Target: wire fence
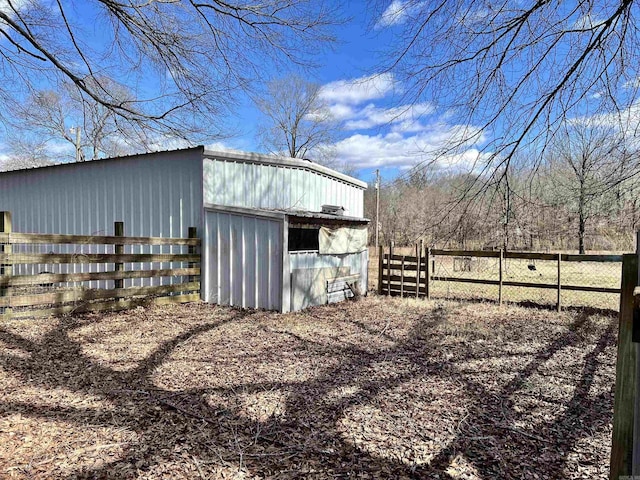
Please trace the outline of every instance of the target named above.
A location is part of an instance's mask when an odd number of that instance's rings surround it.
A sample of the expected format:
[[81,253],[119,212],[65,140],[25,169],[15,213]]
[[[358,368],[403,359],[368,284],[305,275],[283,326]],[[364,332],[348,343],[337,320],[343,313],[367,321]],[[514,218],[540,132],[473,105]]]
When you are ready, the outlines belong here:
[[[524,304],[545,305],[558,305],[558,299],[562,306],[581,307],[590,307],[614,310],[619,309],[619,291],[621,283],[621,259],[619,255],[592,255],[582,256],[569,254],[547,253],[525,253],[507,252],[500,259],[499,252],[462,252],[435,250],[441,254],[429,255],[429,279],[427,292],[426,265],[427,250],[423,249],[420,255],[421,265],[418,272],[424,291],[418,290],[419,296],[428,295],[433,298],[492,300]],[[390,264],[385,256],[384,265],[383,288],[386,283],[386,276],[390,273],[391,288],[384,291],[392,294],[399,294],[397,280],[394,287],[393,281],[399,279],[402,258],[413,259],[414,265],[418,255],[416,247],[393,248],[393,259]],[[370,288],[380,291],[379,252],[371,248],[370,253]],[[415,291],[414,280],[409,279],[408,289]],[[459,255],[455,253],[473,253],[492,256]],[[528,256],[532,258],[509,258],[510,255]],[[595,261],[582,261],[591,259]]]

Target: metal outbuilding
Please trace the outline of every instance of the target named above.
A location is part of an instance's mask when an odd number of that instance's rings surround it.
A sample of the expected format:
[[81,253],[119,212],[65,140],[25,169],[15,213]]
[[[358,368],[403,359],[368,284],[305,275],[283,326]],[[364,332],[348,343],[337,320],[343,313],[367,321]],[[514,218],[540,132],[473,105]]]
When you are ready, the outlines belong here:
[[[189,227],[195,226],[202,238],[202,299],[210,302],[249,308],[262,308],[284,312],[333,301],[366,291],[368,255],[366,247],[366,221],[363,217],[364,182],[309,161],[247,153],[217,152],[198,147],[185,149],[34,168],[0,173],[0,210],[12,211],[14,232],[23,232],[97,235],[110,234],[115,221],[124,221],[126,236],[185,237]],[[29,268],[63,271],[65,266],[39,266]],[[170,279],[159,278],[146,281],[151,284],[162,284]],[[336,207],[331,214],[322,213],[323,205]],[[132,246],[132,253],[144,253],[142,247]],[[161,246],[153,253],[172,253]],[[67,246],[60,253],[74,253]]]

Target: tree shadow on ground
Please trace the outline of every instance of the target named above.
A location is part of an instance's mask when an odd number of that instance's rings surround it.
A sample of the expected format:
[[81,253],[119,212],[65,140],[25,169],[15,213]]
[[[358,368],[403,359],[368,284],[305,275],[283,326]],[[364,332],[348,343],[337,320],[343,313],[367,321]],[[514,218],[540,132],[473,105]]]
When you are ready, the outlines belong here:
[[[106,411],[70,407],[50,407],[14,401],[0,403],[0,413],[4,416],[15,413],[36,418],[135,430],[138,440],[126,448],[121,457],[93,468],[77,468],[59,475],[64,478],[131,478],[144,477],[259,478],[456,478],[509,479],[565,476],[569,455],[576,443],[611,422],[612,392],[590,393],[602,367],[604,351],[615,343],[613,317],[605,328],[592,327],[591,317],[602,312],[580,311],[572,324],[522,352],[511,350],[519,341],[507,342],[492,350],[485,348],[491,332],[477,332],[478,343],[466,332],[457,332],[449,311],[442,306],[411,313],[410,328],[400,334],[385,326],[400,319],[399,302],[389,302],[387,320],[372,322],[362,313],[367,307],[366,300],[345,308],[338,305],[311,310],[307,318],[329,314],[340,318],[339,324],[361,333],[370,341],[357,344],[324,338],[292,330],[277,322],[286,315],[261,323],[264,313],[227,310],[226,319],[202,323],[162,342],[133,369],[121,371],[104,366],[86,354],[82,344],[70,335],[87,323],[82,317],[62,319],[59,326],[35,341],[0,327],[0,341],[28,352],[28,358],[0,354],[0,367],[28,384],[47,389],[67,388],[98,396],[114,404],[119,413],[116,417]],[[322,359],[314,374],[297,379],[268,379],[239,384],[232,377],[227,387],[161,388],[154,382],[153,373],[171,357],[179,346],[236,322],[246,322],[248,336],[261,334],[287,340],[284,348],[265,349],[249,368],[259,368],[259,362],[284,363],[293,358],[303,362]],[[568,395],[543,400],[559,413],[532,417],[519,404],[524,386],[536,375],[554,375],[547,367],[551,360],[573,356],[578,349],[584,352],[568,385]],[[253,395],[276,395],[281,402],[280,409],[260,418],[247,414],[242,402]],[[490,367],[509,361],[500,374],[478,377],[476,364],[483,359]],[[445,408],[431,411],[441,393],[452,401],[450,416]],[[371,348],[374,342],[385,342],[383,347]],[[538,391],[537,402],[545,396]]]

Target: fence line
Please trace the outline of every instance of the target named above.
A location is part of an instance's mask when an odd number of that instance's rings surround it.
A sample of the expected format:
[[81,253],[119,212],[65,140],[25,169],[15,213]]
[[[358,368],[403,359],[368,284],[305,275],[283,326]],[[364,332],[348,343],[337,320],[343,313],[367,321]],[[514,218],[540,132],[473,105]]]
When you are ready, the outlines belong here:
[[640,307],[635,290],[638,284],[638,254],[624,255],[623,265],[622,288],[618,321],[617,353],[616,370],[616,382],[614,392],[612,443],[610,462],[610,480],[617,480],[625,476],[631,479],[633,474],[637,472],[637,464],[634,469],[634,451],[638,451],[638,431],[635,426],[638,422],[638,374],[638,342],[640,338],[637,338],[638,331],[637,316],[640,311]]
[[[194,227],[189,228],[189,238],[131,237],[124,236],[124,225],[120,222],[114,222],[114,236],[93,236],[26,233],[13,233],[11,227],[11,216],[9,212],[0,212],[0,320],[56,315],[74,312],[119,310],[141,305],[181,303],[195,301],[200,298],[200,254],[196,251],[201,242]],[[40,245],[45,244],[113,245],[115,254],[18,253],[12,248],[16,245]],[[71,273],[53,273],[49,272],[25,275],[14,275],[14,266],[31,264],[59,265],[114,264],[114,271]],[[124,245],[150,245],[188,246],[188,253],[168,254],[124,253]],[[174,278],[177,283],[166,285],[124,287],[124,280],[158,277]],[[54,285],[90,281],[113,281],[113,288],[54,287]],[[174,268],[134,268],[125,271],[125,263],[159,263],[180,263]]]
[[[530,252],[466,250],[425,249],[421,246],[416,246],[416,255],[399,255],[394,253],[394,246],[390,245],[387,254],[382,246],[379,247],[378,271],[378,293],[382,295],[411,296],[431,298],[434,282],[452,282],[485,285],[498,287],[497,301],[502,304],[504,287],[518,287],[557,290],[556,306],[560,311],[562,304],[562,291],[592,292],[597,293],[620,294],[621,289],[612,287],[579,285],[562,283],[561,266],[564,262],[621,263],[623,255],[601,255]],[[557,280],[553,283],[507,280],[503,278],[505,259],[520,259],[532,261],[539,260],[557,263]],[[435,257],[453,257],[454,266],[458,263],[470,266],[473,258],[494,258],[498,260],[498,271],[495,279],[477,278],[469,278],[434,274]]]

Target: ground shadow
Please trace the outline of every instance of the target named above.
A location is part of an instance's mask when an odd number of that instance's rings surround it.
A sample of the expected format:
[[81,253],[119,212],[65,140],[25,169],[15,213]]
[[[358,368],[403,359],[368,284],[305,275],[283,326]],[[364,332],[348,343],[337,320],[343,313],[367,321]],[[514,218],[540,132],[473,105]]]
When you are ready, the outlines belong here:
[[[451,342],[444,342],[449,313],[443,306],[412,313],[412,327],[400,336],[381,323],[370,323],[365,299],[345,310],[336,305],[313,310],[308,317],[339,314],[342,323],[375,339],[385,340],[386,347],[375,349],[363,344],[331,343],[287,330],[279,324],[258,326],[263,332],[288,338],[285,355],[277,350],[266,353],[262,361],[282,361],[287,358],[327,358],[326,366],[320,366],[314,376],[299,381],[267,380],[220,388],[184,388],[177,390],[159,389],[152,379],[153,371],[167,360],[179,345],[232,323],[251,319],[257,312],[227,310],[227,318],[198,325],[160,344],[133,369],[121,372],[104,366],[84,354],[82,346],[69,335],[87,322],[82,316],[63,319],[59,326],[36,342],[0,327],[0,340],[30,353],[28,358],[0,355],[0,367],[26,383],[46,388],[78,388],[77,376],[83,392],[101,396],[123,411],[116,423],[108,412],[69,407],[47,408],[23,402],[0,402],[0,412],[5,415],[15,412],[35,418],[57,419],[91,425],[133,428],[141,441],[129,446],[121,458],[95,468],[75,470],[65,478],[129,478],[161,470],[177,452],[186,452],[195,466],[194,475],[210,479],[221,466],[248,476],[238,478],[379,478],[459,478],[451,470],[452,461],[463,455],[476,478],[489,479],[533,478],[537,471],[558,479],[562,475],[573,444],[610,421],[612,394],[588,395],[606,349],[613,344],[615,319],[589,344],[578,334],[594,315],[602,315],[602,311],[580,310],[573,324],[559,335],[523,354],[503,350],[488,354],[471,343],[457,342],[452,356]],[[459,385],[464,392],[466,416],[455,420],[456,426],[428,463],[363,447],[339,426],[346,413],[366,406],[379,408],[380,401],[408,382],[442,382]],[[582,367],[571,383],[572,396],[557,401],[561,414],[538,422],[534,431],[519,425],[520,414],[512,398],[532,376],[538,374],[553,357],[578,346],[588,349]],[[266,392],[284,392],[282,413],[257,421],[240,414],[237,409],[214,407],[203,398],[214,394],[226,399]],[[465,373],[465,362],[491,357],[495,359],[521,358],[509,372],[510,380],[489,386]],[[398,304],[390,303],[388,319],[391,323],[403,313],[393,311]],[[398,433],[392,429],[380,435],[394,436]],[[220,307],[203,307],[219,311]]]

